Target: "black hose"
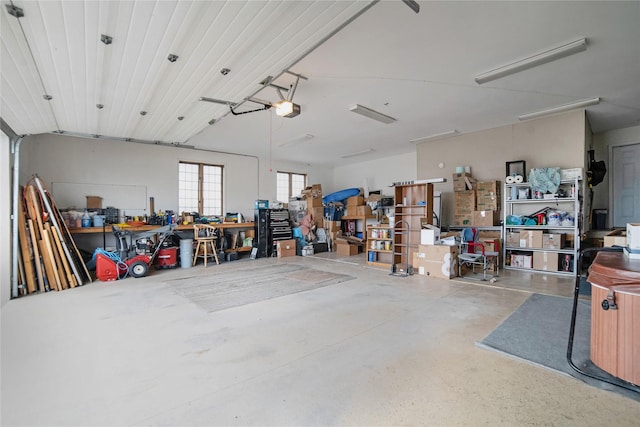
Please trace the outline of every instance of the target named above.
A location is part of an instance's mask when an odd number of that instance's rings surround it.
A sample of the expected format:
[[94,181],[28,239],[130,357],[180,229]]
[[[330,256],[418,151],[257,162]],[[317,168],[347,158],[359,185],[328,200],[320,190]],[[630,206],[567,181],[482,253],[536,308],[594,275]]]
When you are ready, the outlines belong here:
[[572,356],[577,313],[578,299],[581,277],[580,273],[582,258],[584,254],[589,254],[599,252],[621,252],[623,248],[614,246],[615,247],[593,248],[588,248],[580,251],[578,258],[578,270],[576,274],[572,312],[567,351],[567,361],[571,367],[573,369],[580,374],[588,377],[597,380],[635,392],[640,392],[640,387],[637,387],[630,383],[629,385],[623,384],[624,380],[620,380],[615,382],[603,377],[585,372],[573,363]]

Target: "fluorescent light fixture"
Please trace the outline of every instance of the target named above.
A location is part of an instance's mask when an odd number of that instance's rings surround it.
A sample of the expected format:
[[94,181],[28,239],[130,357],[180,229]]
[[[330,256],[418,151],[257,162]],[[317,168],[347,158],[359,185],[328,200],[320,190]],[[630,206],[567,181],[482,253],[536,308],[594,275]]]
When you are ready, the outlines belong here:
[[294,117],[300,114],[300,107],[299,105],[287,100],[283,100],[274,104],[276,108],[276,115],[283,117]]
[[526,114],[519,116],[520,121],[527,120],[572,110],[589,106],[596,105],[600,103],[600,98],[596,97],[579,101],[572,103],[559,106],[539,111]]
[[346,155],[342,155],[341,158],[343,158],[343,159],[355,157],[367,154],[376,151],[372,149],[367,149],[365,150],[364,150],[352,153]]
[[301,135],[282,142],[276,145],[280,148],[282,148],[290,146],[309,141],[315,137],[313,134],[312,134],[306,133],[308,134]]
[[529,69],[585,50],[587,46],[586,38],[580,39],[515,62],[495,69],[479,75],[475,77],[476,83],[481,84]]
[[354,104],[349,107],[349,110],[355,113],[362,115],[371,119],[379,121],[383,123],[388,124],[392,123],[396,121],[396,119],[392,117],[379,112],[368,108],[358,104]]
[[424,142],[431,141],[444,138],[455,135],[459,133],[457,130],[453,130],[445,132],[419,138],[408,141],[413,144],[418,144]]

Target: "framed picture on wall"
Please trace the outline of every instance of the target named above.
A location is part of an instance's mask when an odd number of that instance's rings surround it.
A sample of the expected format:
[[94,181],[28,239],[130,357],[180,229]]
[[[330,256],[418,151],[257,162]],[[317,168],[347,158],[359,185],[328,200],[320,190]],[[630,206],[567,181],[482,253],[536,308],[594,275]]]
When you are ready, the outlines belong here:
[[521,175],[525,181],[527,180],[526,171],[526,161],[522,160],[516,161],[506,162],[506,176],[510,176]]

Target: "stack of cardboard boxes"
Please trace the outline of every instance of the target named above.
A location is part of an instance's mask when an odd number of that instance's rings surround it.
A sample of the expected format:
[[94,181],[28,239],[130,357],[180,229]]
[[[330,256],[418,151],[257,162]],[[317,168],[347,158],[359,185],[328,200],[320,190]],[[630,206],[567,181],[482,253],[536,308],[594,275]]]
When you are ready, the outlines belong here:
[[474,226],[479,227],[500,225],[501,190],[501,186],[500,181],[488,181],[478,182],[467,173],[457,173],[453,175],[454,199],[454,221],[453,225],[460,226]]
[[352,196],[347,199],[347,206],[346,215],[347,217],[368,216],[372,215],[371,207],[365,204],[365,200],[363,196],[359,195],[360,196]]
[[457,276],[458,260],[458,249],[457,245],[451,245],[441,244],[440,235],[440,230],[436,227],[430,225],[428,219],[426,218],[420,220],[422,224],[420,245],[418,247],[418,251],[414,253],[412,262],[415,271],[420,275],[449,279],[453,278]]
[[478,182],[476,185],[476,209],[474,212],[473,225],[477,227],[484,226],[492,226],[500,224],[501,192],[501,182],[493,180],[495,181],[488,181]]
[[341,232],[336,233],[336,250],[339,255],[349,256],[358,254],[361,249],[362,243],[366,238],[365,234],[366,220],[359,224],[364,228],[360,231],[357,230],[358,222],[357,217],[363,218],[372,215],[371,207],[365,204],[365,198],[361,195],[349,197],[347,200],[346,211],[342,221],[345,223],[337,226],[344,231],[344,236],[340,237]]
[[476,180],[468,173],[457,173],[453,175],[454,201],[454,221],[453,225],[462,226],[473,226],[473,218],[476,207],[476,195],[475,190]]
[[[512,248],[533,249],[541,249],[558,250],[567,247],[567,234],[545,233],[541,230],[522,230],[518,232],[507,232],[505,236],[507,246]],[[561,257],[572,256],[567,254],[561,254],[557,252],[546,252],[537,251],[533,252],[525,252],[521,253],[515,252],[510,254],[510,265],[514,267],[525,268],[529,268],[546,271],[560,271],[563,265]]]
[[306,208],[308,213],[310,213],[315,224],[319,228],[324,228],[324,209],[322,199],[322,189],[321,184],[314,184],[302,190],[301,195],[306,202]]

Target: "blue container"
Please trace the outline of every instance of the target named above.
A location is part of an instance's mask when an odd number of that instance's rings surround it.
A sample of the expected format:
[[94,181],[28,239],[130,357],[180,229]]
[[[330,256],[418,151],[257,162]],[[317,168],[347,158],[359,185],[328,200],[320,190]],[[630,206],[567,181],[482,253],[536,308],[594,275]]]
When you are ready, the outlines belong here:
[[368,261],[371,262],[375,262],[376,260],[376,253],[372,251],[368,252]]

